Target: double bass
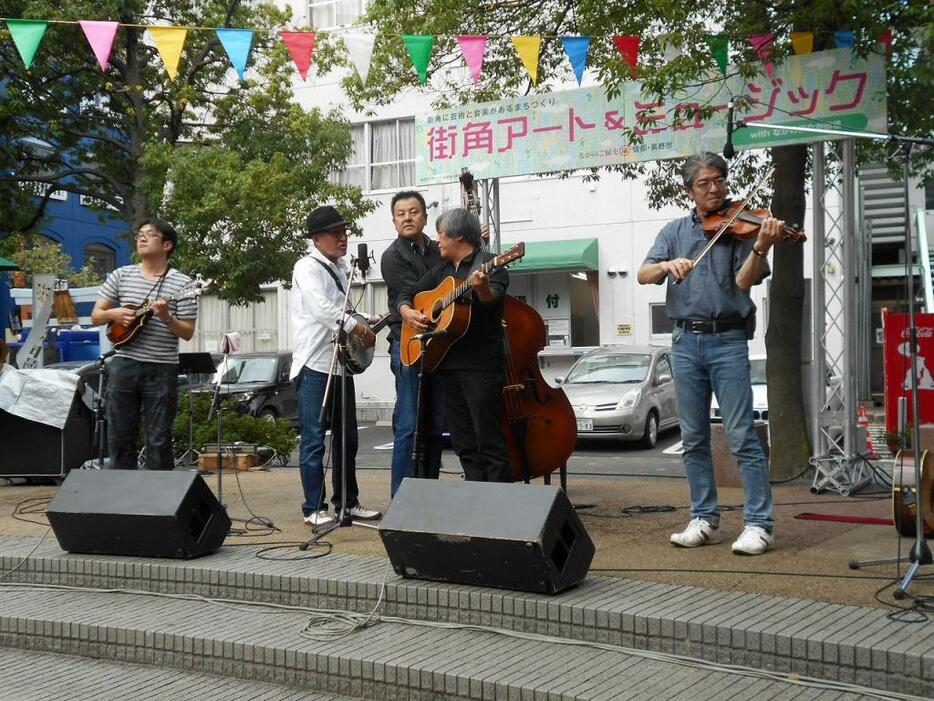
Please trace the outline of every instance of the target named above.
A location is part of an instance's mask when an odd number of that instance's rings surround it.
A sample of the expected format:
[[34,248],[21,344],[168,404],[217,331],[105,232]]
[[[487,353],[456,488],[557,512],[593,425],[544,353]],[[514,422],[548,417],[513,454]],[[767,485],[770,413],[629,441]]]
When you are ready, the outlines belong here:
[[573,450],[577,437],[576,420],[570,403],[563,389],[550,387],[542,376],[538,362],[538,353],[546,343],[546,331],[543,319],[534,308],[507,294],[505,298],[503,321],[506,351],[506,380],[502,395],[503,418],[503,431],[515,481],[528,481],[533,478],[547,475],[565,465]]

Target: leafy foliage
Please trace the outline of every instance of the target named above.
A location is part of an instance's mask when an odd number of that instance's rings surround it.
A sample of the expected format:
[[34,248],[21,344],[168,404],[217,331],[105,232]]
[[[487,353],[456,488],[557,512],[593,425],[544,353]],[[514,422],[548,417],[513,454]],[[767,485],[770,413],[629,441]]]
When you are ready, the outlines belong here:
[[11,231],[33,230],[40,222],[48,199],[35,199],[27,189],[61,189],[95,198],[102,208],[114,207],[131,226],[154,214],[172,222],[180,232],[179,250],[172,262],[186,272],[212,281],[214,291],[235,304],[260,299],[260,285],[278,280],[305,251],[306,242],[299,238],[305,213],[317,203],[332,202],[348,217],[357,217],[371,208],[357,189],[328,183],[327,174],[344,163],[352,151],[348,126],[338,115],[302,111],[291,101],[289,54],[274,32],[290,23],[288,14],[267,3],[232,0],[108,0],[92,3],[82,0],[11,0],[5,4],[5,16],[53,20],[108,19],[139,25],[165,20],[174,25],[256,28],[247,78],[239,83],[214,32],[189,30],[176,81],[170,81],[154,46],[148,44],[142,27],[121,27],[117,33],[109,71],[102,73],[78,25],[52,24],[29,72],[25,70],[6,29],[0,31],[0,68],[6,80],[0,98],[0,210],[11,214],[2,226]]
[[62,250],[61,243],[40,241],[28,248],[25,236],[18,235],[9,238],[13,245],[8,257],[18,265],[27,285],[31,284],[32,275],[38,273],[54,274],[59,279],[67,279],[70,287],[89,287],[101,284],[103,281],[97,271],[89,265],[85,265],[76,271],[71,266],[71,257]]

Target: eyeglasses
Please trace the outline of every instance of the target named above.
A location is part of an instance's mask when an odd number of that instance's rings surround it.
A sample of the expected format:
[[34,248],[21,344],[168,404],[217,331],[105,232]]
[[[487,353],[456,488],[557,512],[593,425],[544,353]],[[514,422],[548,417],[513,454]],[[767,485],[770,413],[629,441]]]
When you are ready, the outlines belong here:
[[137,233],[134,237],[134,241],[153,239],[162,239],[161,235],[154,233],[146,234],[148,233]]
[[695,182],[693,186],[698,189],[705,190],[709,189],[713,185],[715,189],[719,189],[725,185],[726,179],[723,177],[719,177],[711,180],[702,180]]

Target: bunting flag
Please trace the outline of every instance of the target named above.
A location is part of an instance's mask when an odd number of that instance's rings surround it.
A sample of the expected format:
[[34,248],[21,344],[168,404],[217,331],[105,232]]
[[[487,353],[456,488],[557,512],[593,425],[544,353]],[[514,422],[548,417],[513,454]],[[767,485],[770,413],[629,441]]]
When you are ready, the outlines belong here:
[[624,60],[630,67],[631,76],[635,79],[637,72],[640,37],[637,35],[615,35],[612,37],[615,45]]
[[478,83],[483,63],[487,38],[485,35],[458,35],[457,40],[471,75],[474,83]]
[[675,41],[671,39],[666,39],[661,42],[661,47],[664,63],[670,63],[683,55],[683,51]]
[[418,75],[420,83],[423,85],[427,84],[427,70],[433,45],[435,39],[434,35],[402,35],[402,39]]
[[727,74],[728,58],[728,49],[729,41],[727,35],[720,34],[716,35],[712,34],[708,34],[703,38],[710,50],[711,54],[720,70],[721,73],[725,78]]
[[216,28],[215,33],[223,46],[240,80],[244,79],[244,74],[252,43],[253,30],[237,28]]
[[351,59],[362,82],[366,84],[371,62],[376,36],[371,34],[347,34],[343,38],[349,52]]
[[772,75],[774,67],[770,60],[774,35],[770,33],[760,33],[762,34],[751,35],[746,39],[756,52],[759,58],[763,63],[765,71],[768,76]]
[[305,31],[283,31],[279,32],[280,37],[287,48],[302,79],[307,81],[307,75],[310,65],[316,38],[315,32]]
[[854,44],[854,32],[847,30],[835,30],[833,34],[836,48],[852,48]]
[[790,32],[790,38],[795,55],[809,54],[813,52],[813,42],[814,36],[812,32]]
[[163,61],[170,80],[174,81],[181,55],[188,31],[186,27],[166,26],[149,26],[148,30]]
[[40,20],[7,19],[6,23],[14,43],[22,59],[26,69],[29,69],[47,28],[47,22]]
[[97,59],[102,71],[107,71],[109,60],[119,23],[110,21],[92,21],[80,20],[78,23],[86,37]]
[[561,39],[563,46],[575,75],[579,86],[582,81],[583,74],[587,66],[590,36],[562,36]]
[[512,36],[511,39],[515,49],[522,63],[532,80],[533,85],[537,85],[537,71],[541,42],[541,36]]

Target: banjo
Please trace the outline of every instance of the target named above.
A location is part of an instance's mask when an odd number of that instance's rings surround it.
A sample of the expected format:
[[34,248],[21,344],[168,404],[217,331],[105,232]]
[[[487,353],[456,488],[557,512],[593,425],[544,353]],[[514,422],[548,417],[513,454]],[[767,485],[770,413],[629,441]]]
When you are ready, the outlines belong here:
[[[342,329],[337,340],[339,360],[348,373],[352,375],[360,374],[370,366],[374,356],[375,346],[366,347],[361,337],[353,333],[348,333]],[[368,317],[352,311],[351,316],[356,319],[357,323],[365,325],[376,335],[390,320],[391,313],[387,313],[378,318],[376,322],[369,324]]]

